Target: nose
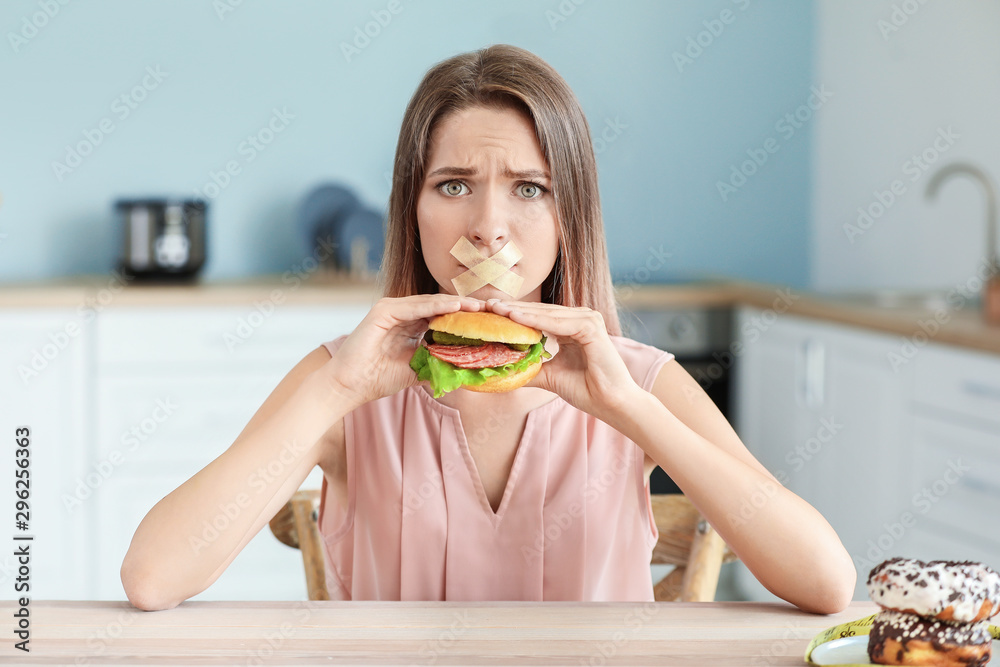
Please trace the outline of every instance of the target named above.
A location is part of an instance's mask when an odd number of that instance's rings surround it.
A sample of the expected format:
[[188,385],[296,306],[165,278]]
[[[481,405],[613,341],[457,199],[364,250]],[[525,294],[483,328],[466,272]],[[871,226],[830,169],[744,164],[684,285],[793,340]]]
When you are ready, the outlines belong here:
[[509,218],[510,212],[504,204],[503,196],[492,192],[488,192],[480,195],[469,222],[468,237],[482,251],[492,253],[499,251],[509,240]]

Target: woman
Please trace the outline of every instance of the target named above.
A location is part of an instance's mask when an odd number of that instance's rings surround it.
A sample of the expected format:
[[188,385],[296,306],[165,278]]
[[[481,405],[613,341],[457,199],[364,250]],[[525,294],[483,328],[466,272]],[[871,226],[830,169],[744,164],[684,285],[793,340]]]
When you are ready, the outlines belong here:
[[[555,600],[652,600],[649,557],[657,536],[649,505],[647,478],[657,464],[665,470],[769,590],[805,610],[832,614],[850,602],[856,575],[850,558],[829,524],[813,508],[782,486],[754,459],[704,392],[668,353],[620,337],[602,229],[594,155],[585,117],[567,84],[549,65],[522,49],[500,45],[448,59],[429,70],[407,107],[397,147],[381,299],[352,333],[320,346],[291,370],[228,450],[155,506],[139,526],[122,567],[123,584],[132,603],[145,610],[171,607],[208,587],[299,486],[316,464],[325,471],[319,527],[325,541],[328,587],[333,599]],[[547,333],[553,357],[529,385],[505,394],[481,394],[459,390],[435,400],[407,364],[431,317],[460,310],[490,310]],[[523,254],[510,270],[524,280],[516,296],[489,285],[460,297],[451,281],[467,269],[449,251],[463,235],[487,258],[512,242]],[[201,526],[235,498],[242,510],[212,544],[192,539]],[[251,488],[247,480],[279,456],[284,473]],[[768,498],[750,518],[740,514],[741,505],[764,490]]]

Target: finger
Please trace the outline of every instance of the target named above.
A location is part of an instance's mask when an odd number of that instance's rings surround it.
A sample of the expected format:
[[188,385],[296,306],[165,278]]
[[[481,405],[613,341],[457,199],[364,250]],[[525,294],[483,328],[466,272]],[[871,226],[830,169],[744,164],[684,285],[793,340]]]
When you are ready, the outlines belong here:
[[[396,323],[392,325],[393,331],[402,335],[409,340],[414,340],[422,337],[427,330],[431,320],[439,314],[444,314],[457,311],[453,309],[440,313],[435,313],[428,316],[406,321],[397,319]],[[485,309],[485,302],[477,299],[440,294],[441,295],[418,295],[414,297],[407,297],[422,303],[428,299],[436,301],[444,300],[447,305],[449,296],[453,300],[457,299],[460,305],[460,310],[468,312],[476,312]]]
[[424,319],[403,324],[401,324],[397,327],[397,331],[401,333],[401,335],[409,341],[411,341],[422,337],[427,330],[428,326],[428,320]]
[[502,300],[497,298],[493,298],[485,301],[485,306],[490,310],[507,312],[511,309],[515,309],[528,311],[553,312],[563,312],[567,313],[578,312],[588,312],[592,309],[584,308],[573,308],[555,304],[536,302],[524,301]]
[[485,302],[479,299],[471,297],[459,297],[461,306],[461,310],[469,312],[478,312],[486,309]]
[[383,300],[380,304],[384,309],[389,326],[399,326],[427,320],[437,316],[462,310],[472,312],[481,310],[484,306],[482,301],[466,297],[442,294],[433,295],[418,295],[396,299]]
[[415,295],[401,299],[417,305],[429,304],[431,315],[443,314],[460,310],[473,312],[485,309],[485,301],[467,296],[461,297],[444,293],[438,294]]
[[554,336],[571,338],[580,342],[595,340],[607,335],[602,316],[595,311],[580,311],[569,309],[555,310],[501,306],[493,304],[494,312],[505,315],[514,321],[543,331]]
[[512,302],[490,301],[485,304],[487,309],[501,315],[509,317],[511,312],[516,311],[528,314],[534,313],[562,318],[577,318],[581,319],[592,318],[597,318],[598,312],[588,308],[574,308],[553,304],[534,302]]
[[551,362],[542,362],[542,366],[539,371],[525,386],[530,387],[534,387],[551,391],[550,380],[550,367]]

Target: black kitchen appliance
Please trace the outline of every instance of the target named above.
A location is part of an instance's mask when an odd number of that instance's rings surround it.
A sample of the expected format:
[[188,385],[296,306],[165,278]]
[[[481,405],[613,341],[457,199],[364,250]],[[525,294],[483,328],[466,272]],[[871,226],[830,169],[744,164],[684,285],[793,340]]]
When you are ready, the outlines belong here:
[[204,264],[205,256],[207,203],[200,200],[161,198],[121,199],[114,203],[117,220],[121,253],[117,268],[134,279],[149,281],[192,281]]
[[[678,362],[702,387],[727,419],[731,419],[730,398],[732,369],[735,359],[730,349],[732,333],[732,313],[730,307],[702,306],[668,306],[662,308],[633,311],[623,310],[621,316],[624,333],[629,337],[672,353]],[[658,466],[650,475],[650,493],[681,493],[676,483]]]

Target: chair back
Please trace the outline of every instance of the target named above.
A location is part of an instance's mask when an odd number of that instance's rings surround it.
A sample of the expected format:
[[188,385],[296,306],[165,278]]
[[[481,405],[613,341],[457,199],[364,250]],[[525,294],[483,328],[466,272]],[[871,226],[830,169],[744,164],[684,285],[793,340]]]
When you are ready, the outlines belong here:
[[[659,538],[652,555],[651,563],[677,566],[654,585],[654,598],[658,601],[713,601],[715,594],[722,562],[735,560],[735,556],[719,536],[685,496],[653,494],[651,498],[653,514],[659,533]],[[319,489],[300,489],[269,522],[272,533],[284,544],[301,550],[309,600],[329,600],[329,595],[326,585],[322,541],[318,528]]]
[[714,601],[722,563],[736,560],[736,556],[712,527],[702,516],[686,496],[679,494],[654,494],[650,496],[654,520],[658,529],[659,537],[653,551],[651,563],[676,566],[654,586],[654,598],[658,601]]
[[299,489],[269,522],[269,527],[277,539],[288,546],[301,550],[309,600],[330,600],[326,584],[322,540],[318,528],[318,515],[320,496],[320,489]]

